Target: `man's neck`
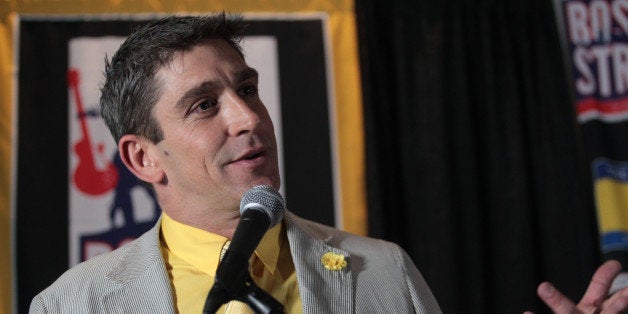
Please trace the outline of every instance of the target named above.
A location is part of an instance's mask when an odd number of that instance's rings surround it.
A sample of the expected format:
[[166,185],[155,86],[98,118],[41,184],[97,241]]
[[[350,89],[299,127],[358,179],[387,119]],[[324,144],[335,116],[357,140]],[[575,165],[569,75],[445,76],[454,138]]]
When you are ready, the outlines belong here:
[[170,209],[172,208],[161,208],[169,217],[178,222],[184,224],[213,233],[226,237],[231,239],[239,222],[240,218],[239,210],[227,211],[203,211],[187,210],[184,208]]

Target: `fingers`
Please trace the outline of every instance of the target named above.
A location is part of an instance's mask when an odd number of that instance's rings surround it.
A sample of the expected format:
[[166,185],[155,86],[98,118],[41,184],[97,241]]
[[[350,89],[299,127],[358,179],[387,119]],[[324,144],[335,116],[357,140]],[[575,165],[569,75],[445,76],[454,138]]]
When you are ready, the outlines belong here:
[[592,305],[598,308],[608,296],[609,290],[614,279],[621,271],[621,264],[614,260],[609,260],[599,267],[594,274],[585,294],[580,303],[582,305]]
[[628,310],[628,288],[623,288],[612,295],[609,299],[604,302],[602,313],[626,313]]
[[614,279],[621,272],[621,264],[615,260],[610,260],[601,265],[595,272],[584,296],[577,306],[553,286],[547,282],[540,284],[537,290],[537,294],[554,313],[560,314],[583,313],[596,312],[601,310],[601,313],[628,313],[628,288],[622,289],[607,299],[609,291]]
[[537,289],[537,294],[543,301],[554,313],[559,314],[567,314],[574,313],[576,307],[574,303],[560,292],[554,286],[548,282],[542,282]]

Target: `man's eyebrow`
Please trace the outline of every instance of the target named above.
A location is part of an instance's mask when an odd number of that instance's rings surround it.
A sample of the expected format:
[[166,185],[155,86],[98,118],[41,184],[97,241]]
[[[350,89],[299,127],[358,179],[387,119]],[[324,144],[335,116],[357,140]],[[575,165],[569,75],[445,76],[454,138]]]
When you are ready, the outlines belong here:
[[240,83],[249,79],[254,78],[258,78],[258,73],[255,69],[248,67],[250,68],[248,68],[237,73],[236,78],[236,82]]

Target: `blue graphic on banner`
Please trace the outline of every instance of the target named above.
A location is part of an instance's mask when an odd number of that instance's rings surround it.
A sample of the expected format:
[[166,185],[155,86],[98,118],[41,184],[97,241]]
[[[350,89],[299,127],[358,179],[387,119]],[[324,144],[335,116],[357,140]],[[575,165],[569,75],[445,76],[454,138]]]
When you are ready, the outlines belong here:
[[607,252],[611,251],[628,250],[628,232],[622,232],[616,231],[618,232],[609,232],[602,234],[602,251]]
[[[147,184],[140,181],[128,170],[117,153],[116,153],[113,160],[119,175],[119,180],[114,192],[114,198],[109,210],[109,214],[111,229],[104,232],[80,236],[80,251],[81,260],[85,260],[96,255],[111,251],[138,237],[155,225],[161,211],[152,188]],[[138,223],[134,217],[134,208],[131,195],[132,189],[139,188],[148,194],[153,203],[153,220]],[[118,213],[123,217],[123,222],[119,227],[115,220]]]
[[594,161],[593,165],[594,173],[594,179],[597,180],[607,178],[628,183],[628,162],[615,161],[605,158],[599,158]]

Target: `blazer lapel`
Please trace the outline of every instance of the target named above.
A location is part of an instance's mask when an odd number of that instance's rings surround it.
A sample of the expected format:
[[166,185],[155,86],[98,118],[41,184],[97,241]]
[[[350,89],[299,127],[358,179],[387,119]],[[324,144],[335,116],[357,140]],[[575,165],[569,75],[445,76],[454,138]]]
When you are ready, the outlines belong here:
[[[331,235],[321,233],[317,230],[313,229],[298,217],[286,211],[285,218],[287,229],[287,235],[297,275],[304,313],[352,313],[354,308],[353,283],[351,267],[351,258],[347,252],[331,245],[333,239]],[[328,270],[321,261],[322,256],[329,252],[343,255],[348,262],[348,266],[340,270]]]
[[107,274],[107,278],[113,282],[115,288],[103,295],[102,304],[104,312],[111,313],[129,312],[134,313],[174,313],[174,306],[170,282],[161,253],[159,241],[160,219],[154,227],[131,244],[126,254],[114,268]]

